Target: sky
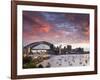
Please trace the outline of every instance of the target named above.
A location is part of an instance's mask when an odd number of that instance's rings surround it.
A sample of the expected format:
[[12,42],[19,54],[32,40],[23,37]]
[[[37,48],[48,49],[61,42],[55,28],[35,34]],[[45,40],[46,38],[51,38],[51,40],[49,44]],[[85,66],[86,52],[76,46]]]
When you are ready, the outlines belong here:
[[89,14],[84,14],[80,13],[82,14],[76,13],[69,13],[53,12],[48,12],[32,11],[23,11],[23,42],[24,46],[34,42],[41,41],[46,41],[54,44],[55,45],[62,45],[64,46],[68,44],[73,44],[71,45],[75,46],[79,45],[85,47],[89,46]]

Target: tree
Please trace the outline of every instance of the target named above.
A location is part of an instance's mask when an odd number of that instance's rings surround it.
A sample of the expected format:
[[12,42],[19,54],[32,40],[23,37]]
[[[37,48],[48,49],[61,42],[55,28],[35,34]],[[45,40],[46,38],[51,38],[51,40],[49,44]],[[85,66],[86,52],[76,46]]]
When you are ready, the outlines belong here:
[[37,67],[42,68],[43,68],[43,66],[41,64]]
[[32,61],[32,59],[33,58],[29,57],[25,56],[27,57],[23,57],[23,61],[24,65],[26,63],[28,63]]

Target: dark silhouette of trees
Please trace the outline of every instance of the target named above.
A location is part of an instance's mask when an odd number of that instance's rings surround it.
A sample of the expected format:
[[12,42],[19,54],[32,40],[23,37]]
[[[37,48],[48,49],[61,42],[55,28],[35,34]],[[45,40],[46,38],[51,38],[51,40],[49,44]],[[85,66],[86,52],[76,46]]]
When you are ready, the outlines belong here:
[[42,68],[43,68],[43,66],[41,64],[37,67]]
[[23,64],[24,64],[28,63],[32,61],[32,58],[30,57],[25,56],[27,57],[23,57]]

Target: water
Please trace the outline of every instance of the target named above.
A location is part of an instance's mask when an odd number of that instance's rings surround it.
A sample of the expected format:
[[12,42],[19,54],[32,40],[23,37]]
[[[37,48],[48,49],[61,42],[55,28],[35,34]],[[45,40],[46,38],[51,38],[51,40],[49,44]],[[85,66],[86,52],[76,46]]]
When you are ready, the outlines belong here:
[[41,64],[43,67],[47,67],[49,64],[49,67],[63,67],[76,66],[85,66],[89,65],[89,59],[90,61],[89,56],[89,54],[68,54],[64,55],[51,55],[51,56],[48,60],[44,60],[44,61],[38,64],[37,65],[37,66]]

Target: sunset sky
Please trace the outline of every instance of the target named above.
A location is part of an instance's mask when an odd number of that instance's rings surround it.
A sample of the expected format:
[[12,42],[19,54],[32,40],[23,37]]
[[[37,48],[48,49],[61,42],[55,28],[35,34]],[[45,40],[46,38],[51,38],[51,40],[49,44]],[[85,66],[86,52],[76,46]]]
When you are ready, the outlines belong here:
[[89,14],[70,13],[66,13],[52,12],[44,12],[28,11],[23,11],[23,42],[24,46],[30,43],[36,42],[39,41],[45,41],[50,42],[56,45],[60,45],[60,44],[64,45],[71,44],[78,46],[77,45],[85,46],[85,47],[89,45]]

